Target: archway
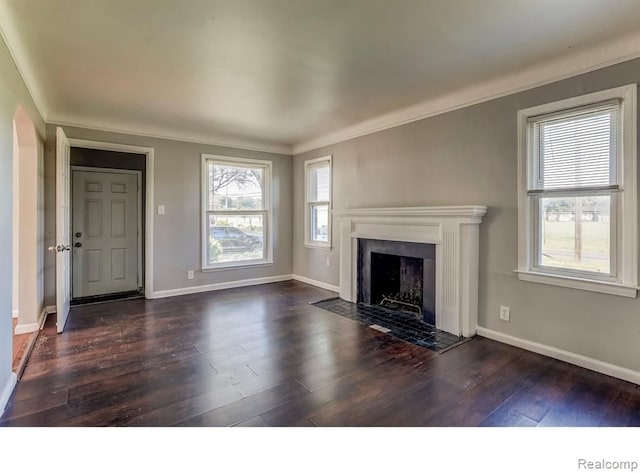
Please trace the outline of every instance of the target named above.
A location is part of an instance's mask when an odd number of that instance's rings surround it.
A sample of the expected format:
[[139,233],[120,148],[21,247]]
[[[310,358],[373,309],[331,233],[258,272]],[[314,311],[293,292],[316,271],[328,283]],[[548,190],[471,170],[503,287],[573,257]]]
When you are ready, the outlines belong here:
[[42,153],[34,124],[22,106],[18,105],[13,120],[13,257],[13,299],[12,312],[14,331],[14,372],[19,375],[22,368],[20,361],[26,361],[26,357],[44,316],[43,310],[43,266],[44,258],[42,247],[43,243],[43,216],[44,206],[43,198]]

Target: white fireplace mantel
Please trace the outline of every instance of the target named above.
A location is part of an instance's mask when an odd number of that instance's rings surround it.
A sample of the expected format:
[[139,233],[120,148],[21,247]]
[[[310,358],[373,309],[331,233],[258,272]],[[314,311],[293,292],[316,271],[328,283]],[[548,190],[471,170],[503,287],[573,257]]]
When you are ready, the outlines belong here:
[[436,327],[452,334],[468,337],[475,335],[477,327],[479,236],[479,225],[487,211],[486,206],[469,205],[461,206],[374,208],[334,211],[333,215],[340,220],[340,298],[356,303],[357,293],[358,238],[436,244]]

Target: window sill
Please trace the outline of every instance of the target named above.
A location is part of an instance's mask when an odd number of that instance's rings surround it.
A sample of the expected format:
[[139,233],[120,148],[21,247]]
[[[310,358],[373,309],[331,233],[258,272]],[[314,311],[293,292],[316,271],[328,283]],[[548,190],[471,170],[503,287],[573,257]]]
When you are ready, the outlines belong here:
[[304,247],[310,249],[317,249],[326,251],[330,251],[332,249],[330,244],[325,244],[327,245],[318,244],[306,243],[305,242]]
[[637,295],[638,287],[616,283],[552,274],[520,270],[514,270],[518,275],[519,280],[583,290],[626,297],[635,298]]
[[205,267],[202,268],[202,272],[213,272],[221,270],[229,270],[249,268],[262,267],[269,266],[273,265],[274,261],[263,260],[255,262],[237,262],[221,263],[220,265]]

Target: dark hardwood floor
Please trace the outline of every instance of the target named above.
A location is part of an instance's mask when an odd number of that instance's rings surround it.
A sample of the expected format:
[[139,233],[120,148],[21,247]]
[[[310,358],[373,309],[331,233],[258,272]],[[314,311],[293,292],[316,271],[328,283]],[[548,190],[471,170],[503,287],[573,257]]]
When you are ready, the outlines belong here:
[[4,426],[460,426],[640,426],[640,386],[479,337],[439,355],[308,304],[334,294],[295,281],[148,301],[130,300],[72,308],[65,332],[56,336],[54,320],[48,320],[0,423]]

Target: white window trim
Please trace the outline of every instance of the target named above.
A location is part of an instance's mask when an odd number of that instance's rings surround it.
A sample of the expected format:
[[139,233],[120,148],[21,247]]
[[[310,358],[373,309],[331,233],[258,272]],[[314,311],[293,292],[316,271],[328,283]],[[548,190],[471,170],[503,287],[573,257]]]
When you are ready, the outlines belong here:
[[[273,238],[271,186],[272,182],[272,161],[206,154],[202,153],[201,158],[201,267],[203,272],[268,265],[273,263]],[[222,162],[233,165],[255,166],[264,167],[265,188],[264,193],[265,230],[264,235],[265,257],[260,259],[209,264],[207,257],[208,237],[208,211],[207,207],[208,199],[208,171],[207,166],[209,161]]]
[[[332,193],[333,185],[332,162],[332,155],[322,157],[304,161],[304,247],[315,249],[331,250],[332,246]],[[312,241],[310,237],[311,218],[310,211],[310,205],[313,203],[308,200],[309,192],[309,169],[313,166],[323,162],[327,162],[329,166],[329,192],[328,211],[328,241],[324,242]]]
[[[638,213],[637,190],[637,84],[628,85],[525,109],[518,111],[518,267],[516,271],[520,280],[572,288],[628,297],[636,297],[638,288]],[[535,232],[533,215],[534,210],[534,199],[528,195],[527,188],[529,165],[528,155],[527,118],[605,101],[620,98],[622,102],[621,115],[622,157],[618,170],[620,176],[620,191],[616,202],[611,204],[617,206],[616,228],[614,230],[615,240],[610,243],[615,246],[616,260],[611,262],[617,268],[616,280],[603,280],[588,274],[568,274],[562,271],[544,271],[534,270]]]

